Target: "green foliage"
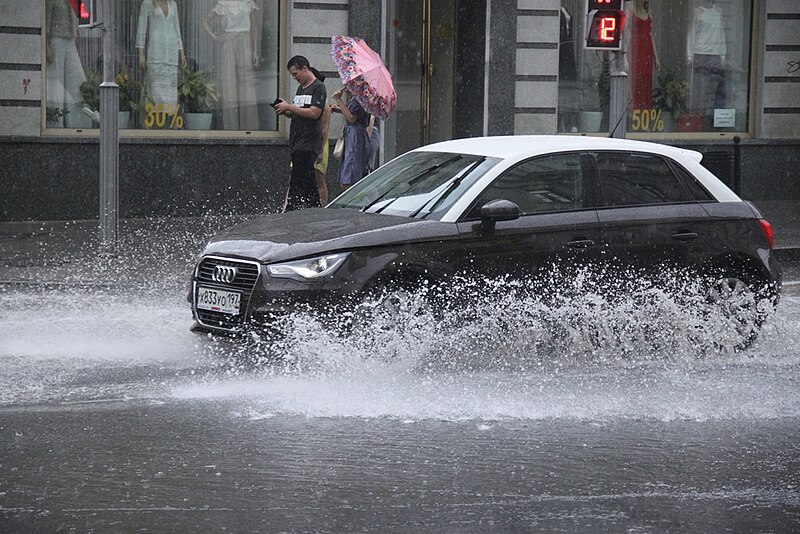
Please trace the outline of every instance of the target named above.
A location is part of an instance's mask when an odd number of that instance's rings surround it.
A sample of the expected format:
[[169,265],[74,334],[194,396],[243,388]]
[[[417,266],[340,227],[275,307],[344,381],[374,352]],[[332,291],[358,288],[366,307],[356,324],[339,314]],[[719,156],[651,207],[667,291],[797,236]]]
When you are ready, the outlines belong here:
[[48,106],[46,109],[46,122],[54,122],[58,121],[63,117],[70,112],[68,109],[64,109],[56,107],[52,107]]
[[99,87],[102,80],[100,74],[97,72],[89,69],[86,73],[86,80],[82,82],[79,88],[83,100],[79,102],[79,105],[87,107],[94,111],[99,111],[100,107],[99,96]]
[[689,87],[687,82],[677,79],[674,70],[670,68],[665,68],[663,74],[657,76],[656,86],[653,91],[653,104],[655,109],[665,111],[669,111],[673,119],[677,121],[680,116],[686,109],[689,91]]
[[212,112],[218,100],[218,91],[216,87],[216,83],[208,79],[208,74],[204,71],[194,70],[186,68],[182,69],[183,79],[178,85],[178,93],[185,112],[204,113]]
[[[119,86],[119,90],[118,94],[120,111],[129,111],[136,113],[140,108],[140,103],[142,98],[143,86],[142,82],[135,79],[127,66],[121,66],[115,77],[115,83]],[[89,107],[91,110],[99,111],[100,107],[100,100],[99,91],[102,78],[98,72],[90,70],[86,72],[86,80],[80,84],[80,90],[83,100],[78,104]]]
[[135,80],[131,72],[127,66],[122,66],[118,71],[115,77],[115,82],[119,87],[119,111],[129,111],[135,114],[139,109],[142,96],[142,90],[143,86],[142,82]]

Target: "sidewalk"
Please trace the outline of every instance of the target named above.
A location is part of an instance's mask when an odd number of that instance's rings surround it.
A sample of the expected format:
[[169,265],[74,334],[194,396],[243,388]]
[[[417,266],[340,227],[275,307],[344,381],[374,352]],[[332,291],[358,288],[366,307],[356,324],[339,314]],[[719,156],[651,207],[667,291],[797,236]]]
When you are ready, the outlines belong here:
[[145,289],[186,286],[196,256],[201,250],[207,239],[219,229],[232,225],[243,218],[214,218],[200,218],[125,219],[119,223],[118,242],[114,255],[100,253],[98,221],[58,221],[8,222],[0,223],[0,284],[66,285],[76,287],[124,286]]
[[[121,286],[145,289],[185,286],[196,258],[208,238],[218,230],[245,219],[245,217],[132,219],[120,221],[117,251],[113,256],[99,253],[98,221],[86,221],[0,222],[0,284],[84,287]],[[775,245],[780,259],[800,261],[800,203],[792,201],[771,201],[755,203],[773,227],[775,235]]]

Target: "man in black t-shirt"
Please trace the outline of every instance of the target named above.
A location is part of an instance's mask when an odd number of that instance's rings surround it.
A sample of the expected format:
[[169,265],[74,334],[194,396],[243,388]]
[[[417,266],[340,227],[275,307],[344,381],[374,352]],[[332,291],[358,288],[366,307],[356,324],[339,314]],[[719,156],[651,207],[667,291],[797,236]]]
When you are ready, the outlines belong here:
[[325,87],[315,75],[307,59],[302,56],[294,56],[288,61],[287,68],[292,77],[298,82],[299,86],[292,103],[281,100],[275,104],[276,112],[291,119],[289,141],[292,165],[286,211],[308,207],[319,207],[321,204],[314,171],[314,164],[322,149],[321,118],[327,99],[327,92]]

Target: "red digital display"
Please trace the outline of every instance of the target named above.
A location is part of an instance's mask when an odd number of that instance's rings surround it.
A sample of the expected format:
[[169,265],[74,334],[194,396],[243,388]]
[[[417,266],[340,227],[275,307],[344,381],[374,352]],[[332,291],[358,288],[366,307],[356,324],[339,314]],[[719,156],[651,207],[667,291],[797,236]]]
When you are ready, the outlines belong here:
[[622,33],[626,16],[622,8],[622,0],[586,0],[587,10],[587,17],[585,29],[586,49],[621,50]]
[[612,42],[616,39],[617,33],[617,18],[612,16],[605,16],[600,19],[600,24],[598,30],[598,39],[604,42]]

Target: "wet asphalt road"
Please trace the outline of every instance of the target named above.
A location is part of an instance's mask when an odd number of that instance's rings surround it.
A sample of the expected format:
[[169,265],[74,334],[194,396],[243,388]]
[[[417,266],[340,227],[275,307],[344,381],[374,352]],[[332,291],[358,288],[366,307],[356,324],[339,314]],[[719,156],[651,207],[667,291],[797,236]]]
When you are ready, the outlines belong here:
[[[798,531],[800,523],[800,289],[791,265],[783,302],[754,347],[742,354],[699,354],[641,346],[626,347],[626,357],[570,352],[520,357],[530,346],[513,344],[498,352],[480,348],[485,358],[443,368],[430,363],[449,356],[454,347],[434,335],[343,340],[324,338],[311,323],[300,324],[290,367],[242,361],[248,350],[192,335],[181,286],[136,290],[3,286],[0,295],[0,532],[422,532],[553,532]],[[364,358],[364,349],[382,356]],[[504,361],[486,366],[486,358]]]

